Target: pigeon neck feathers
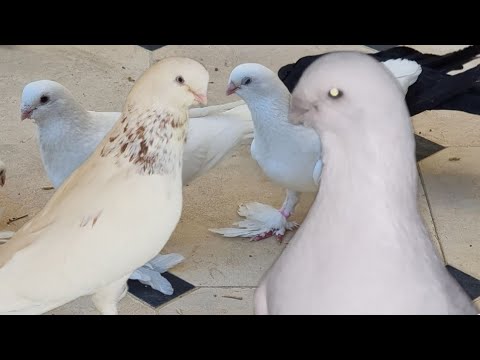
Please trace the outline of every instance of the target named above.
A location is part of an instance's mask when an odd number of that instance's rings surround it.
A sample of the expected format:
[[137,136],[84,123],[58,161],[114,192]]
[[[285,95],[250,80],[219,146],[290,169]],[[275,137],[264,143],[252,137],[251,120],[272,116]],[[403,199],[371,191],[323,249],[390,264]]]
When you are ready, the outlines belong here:
[[100,151],[100,157],[112,157],[126,160],[134,166],[139,174],[146,175],[166,175],[180,170],[182,162],[183,148],[186,138],[187,113],[164,109],[153,109],[149,110],[130,104],[117,124],[104,141],[104,144]]
[[[47,147],[55,151],[64,152],[69,146],[69,144],[75,144],[78,138],[82,138],[84,133],[90,133],[96,129],[94,122],[89,113],[73,100],[68,99],[68,106],[61,106],[45,120],[36,118],[35,121],[38,126],[38,134],[40,146],[43,150]],[[57,100],[60,101],[67,102],[67,99]],[[71,141],[65,140],[70,137]]]
[[255,133],[255,137],[259,136],[262,137],[266,136],[270,137],[274,136],[278,133],[288,133],[284,129],[294,127],[288,121],[288,114],[290,99],[290,94],[284,85],[278,80],[278,84],[274,84],[268,96],[256,96],[251,98],[247,103],[252,115],[252,119],[254,124]]
[[[344,223],[356,226],[364,222],[376,223],[378,227],[403,229],[413,236],[418,229],[414,228],[411,214],[418,214],[417,199],[418,175],[415,158],[415,144],[412,125],[406,105],[402,98],[401,89],[393,82],[394,78],[389,71],[377,71],[374,85],[365,92],[364,87],[365,81],[372,80],[370,73],[359,74],[341,62],[337,65],[346,81],[342,77],[329,79],[329,73],[319,72],[327,85],[321,85],[310,79],[312,85],[321,87],[314,90],[299,92],[305,96],[327,92],[331,82],[346,90],[343,96],[334,102],[327,97],[317,101],[318,111],[312,124],[320,136],[323,146],[323,160],[322,181],[317,198],[324,213],[335,213],[340,219],[331,218],[332,224]],[[364,61],[375,65],[369,57],[358,57],[359,61]],[[335,57],[329,57],[324,60],[333,66]],[[346,211],[352,215],[346,216]],[[378,241],[384,241],[379,236]]]
[[35,121],[40,131],[44,133],[49,132],[63,134],[72,129],[83,129],[91,127],[89,114],[75,99],[68,97],[56,100],[57,106],[55,107],[55,111],[50,112],[47,118],[35,117]]
[[[328,213],[332,209],[337,209],[340,216],[344,217],[344,212],[347,207],[349,213],[366,215],[371,214],[370,221],[382,221],[375,218],[380,213],[385,216],[385,221],[397,221],[406,218],[398,214],[416,213],[417,204],[417,190],[418,176],[415,162],[414,145],[413,140],[409,147],[407,153],[402,153],[401,149],[390,151],[386,151],[384,147],[377,143],[375,138],[358,136],[357,143],[364,149],[360,153],[346,143],[351,139],[341,138],[333,134],[326,134],[321,138],[323,146],[323,160],[324,164],[318,198],[325,202],[321,205]],[[400,139],[391,139],[390,147],[394,148]]]

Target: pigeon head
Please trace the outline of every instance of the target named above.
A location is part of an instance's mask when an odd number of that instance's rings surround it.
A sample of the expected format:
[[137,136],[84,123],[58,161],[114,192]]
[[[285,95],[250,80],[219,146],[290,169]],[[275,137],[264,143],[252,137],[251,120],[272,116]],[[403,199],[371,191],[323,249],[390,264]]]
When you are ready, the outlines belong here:
[[31,82],[24,87],[21,100],[21,119],[23,120],[28,118],[35,120],[39,124],[46,121],[51,118],[56,118],[60,116],[64,113],[68,113],[72,109],[72,104],[76,104],[76,103],[70,91],[60,84],[56,82],[48,80],[41,80],[39,81]]
[[234,68],[230,75],[228,86],[226,93],[227,95],[236,94],[247,102],[260,98],[266,98],[271,96],[273,90],[279,88],[277,83],[281,84],[280,89],[287,91],[285,87],[275,73],[263,65],[254,63],[244,63]]
[[186,109],[195,105],[206,105],[209,76],[208,72],[204,66],[193,59],[181,57],[169,57],[158,62],[149,68],[137,81],[131,91],[127,99],[126,106],[135,103],[135,105],[149,108],[158,104],[167,105],[173,107]]
[[359,142],[362,136],[377,141],[389,141],[390,136],[395,137],[410,131],[409,115],[402,90],[390,71],[379,62],[367,55],[355,52],[335,52],[321,57],[306,69],[292,95],[289,118],[292,123],[314,128],[319,133],[326,132],[334,134],[340,138],[351,138],[353,133]]

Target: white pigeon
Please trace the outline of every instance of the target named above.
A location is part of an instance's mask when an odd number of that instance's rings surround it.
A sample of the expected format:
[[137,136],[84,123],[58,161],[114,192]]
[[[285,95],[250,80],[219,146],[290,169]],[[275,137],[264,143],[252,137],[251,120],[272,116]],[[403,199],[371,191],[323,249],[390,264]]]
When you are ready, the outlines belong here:
[[317,60],[306,70],[293,93],[290,121],[313,128],[322,140],[324,165],[320,189],[304,222],[287,247],[261,281],[255,293],[255,314],[387,314],[476,314],[473,304],[461,287],[450,275],[437,255],[419,212],[417,202],[417,186],[418,176],[415,157],[415,144],[409,112],[399,86],[392,81],[393,77],[369,56],[354,52],[340,52],[327,55]]
[[188,106],[206,102],[209,75],[204,66],[192,59],[174,57],[162,60],[148,69],[135,84],[128,96],[120,119],[91,156],[60,186],[43,210],[17,232],[13,238],[0,248],[0,314],[41,314],[85,295],[92,295],[93,302],[102,314],[116,314],[118,301],[127,293],[126,281],[135,270],[155,257],[167,242],[179,220],[182,207],[182,158],[188,123]]
[[[235,93],[245,101],[250,109],[254,125],[254,139],[251,146],[251,154],[271,181],[287,189],[285,201],[279,211],[270,206],[258,202],[242,204],[237,212],[246,219],[236,223],[236,228],[209,229],[210,231],[229,237],[250,237],[255,241],[264,239],[274,235],[281,241],[286,231],[298,227],[297,223],[288,221],[299,200],[300,192],[317,192],[323,165],[321,158],[321,143],[316,133],[312,129],[294,126],[288,122],[288,113],[290,101],[290,92],[274,72],[260,64],[246,63],[238,66],[230,74],[227,95]],[[406,95],[409,86],[415,82],[421,72],[421,66],[414,61],[399,59],[383,63],[394,75],[401,84]]]
[[[69,90],[57,82],[45,80],[28,83],[23,90],[21,104],[21,120],[29,118],[34,120],[38,128],[38,139],[42,161],[47,174],[55,188],[59,187],[71,173],[87,159],[121,116],[120,112],[97,112],[85,110],[75,99]],[[184,151],[182,176],[184,186],[207,172],[218,164],[243,140],[253,138],[253,125],[250,112],[242,100],[230,103],[202,108],[193,108],[189,110],[190,119]],[[156,261],[164,265],[153,268],[147,264],[137,271],[132,277],[164,293],[161,289],[168,289],[172,288],[164,285],[167,280],[159,275],[153,278],[152,272],[158,270],[166,271],[165,264],[176,265],[181,254],[159,255]],[[158,279],[158,283],[151,280]],[[171,295],[170,290],[166,294]]]
[[[68,89],[56,82],[48,80],[41,80],[27,84],[23,89],[21,101],[21,119],[33,119],[38,127],[38,139],[41,156],[47,175],[55,188],[59,187],[71,173],[87,159],[120,117],[121,112],[98,112],[85,110],[76,100]],[[193,108],[189,110],[190,121],[184,153],[184,160],[183,179],[184,185],[189,183],[215,166],[242,140],[253,137],[253,125],[248,108],[242,100],[235,102],[202,108]]]

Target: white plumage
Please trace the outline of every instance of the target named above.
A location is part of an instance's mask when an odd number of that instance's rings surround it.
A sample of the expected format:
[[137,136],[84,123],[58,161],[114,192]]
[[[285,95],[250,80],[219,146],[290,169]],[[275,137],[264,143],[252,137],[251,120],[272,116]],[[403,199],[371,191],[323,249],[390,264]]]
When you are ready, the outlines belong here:
[[[415,144],[410,116],[399,86],[395,86],[393,77],[367,55],[348,52],[327,55],[315,61],[304,73],[293,94],[290,121],[313,128],[322,140],[324,163],[321,186],[304,222],[287,247],[261,281],[255,295],[255,314],[355,314],[384,314],[389,315],[412,314],[476,314],[471,300],[446,269],[436,253],[417,207],[417,192],[418,176],[415,155]],[[328,96],[333,88],[335,96]]]
[[[59,187],[68,176],[87,159],[120,117],[121,113],[117,112],[98,112],[85,110],[75,99],[69,90],[57,82],[46,80],[41,80],[27,84],[23,90],[21,105],[22,119],[30,118],[34,120],[38,127],[38,137],[41,155],[46,172],[54,187]],[[251,138],[253,134],[253,125],[248,108],[242,100],[230,103],[202,108],[193,108],[189,110],[190,120],[184,154],[183,183],[187,184],[217,165],[241,140]]]
[[420,65],[414,61],[405,59],[391,59],[381,63],[393,74],[396,79],[400,85],[405,95],[407,94],[408,88],[416,82],[422,71],[422,69]]
[[[286,231],[298,225],[287,220],[293,212],[302,192],[316,192],[320,183],[320,177],[323,165],[321,158],[321,144],[317,135],[312,129],[294,126],[287,121],[291,94],[274,72],[259,64],[246,63],[238,66],[231,72],[227,94],[235,93],[246,102],[251,112],[254,125],[254,139],[251,146],[251,154],[268,177],[277,184],[287,189],[287,194],[281,209],[277,210],[270,206],[257,203],[242,204],[239,209],[239,214],[247,219],[235,223],[236,228],[210,229],[214,232],[227,237],[253,237],[252,240],[260,240],[274,235],[281,240]],[[399,59],[383,63],[397,79],[405,94],[409,86],[415,82],[421,72],[421,67],[414,61]]]
[[[21,105],[22,119],[29,118],[34,119],[38,127],[38,138],[41,156],[46,172],[55,188],[59,187],[71,173],[87,159],[121,116],[120,112],[97,112],[85,110],[75,99],[69,90],[57,82],[46,80],[41,80],[27,84],[23,90]],[[182,180],[185,185],[212,169],[243,140],[253,137],[253,125],[248,107],[241,100],[231,103],[201,108],[193,108],[189,110],[190,121],[188,126],[187,139],[184,150]],[[147,265],[135,272],[135,278],[157,289],[170,287],[161,285],[168,281],[159,275],[154,277],[161,279],[158,285],[151,281],[153,269]],[[173,265],[178,263],[178,254],[159,255],[155,261]],[[155,269],[166,271],[165,267]],[[159,216],[158,222],[163,221]]]
[[115,314],[117,303],[127,292],[126,281],[132,272],[155,257],[168,240],[179,220],[182,206],[182,178],[181,174],[183,151],[188,122],[187,107],[206,101],[208,71],[196,61],[185,58],[166,58],[148,69],[137,82],[128,96],[120,119],[91,156],[60,186],[43,210],[17,232],[13,238],[0,248],[0,314],[40,314],[85,295],[90,295],[99,311],[104,314]]

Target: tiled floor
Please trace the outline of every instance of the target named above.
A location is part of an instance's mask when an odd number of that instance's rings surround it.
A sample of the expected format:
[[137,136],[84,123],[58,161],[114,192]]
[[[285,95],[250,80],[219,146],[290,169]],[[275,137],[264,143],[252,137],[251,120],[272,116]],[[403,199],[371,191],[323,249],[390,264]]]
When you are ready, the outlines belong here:
[[[36,143],[34,125],[19,120],[19,97],[24,84],[41,79],[56,80],[68,87],[86,108],[101,111],[119,111],[132,83],[152,62],[169,55],[186,55],[201,61],[210,72],[209,104],[216,104],[239,99],[225,96],[224,91],[230,71],[241,62],[259,62],[274,70],[303,56],[347,48],[371,53],[376,50],[361,45],[356,46],[192,46],[132,45],[128,46],[0,46],[0,71],[4,80],[0,92],[5,104],[0,115],[3,127],[0,136],[0,157],[8,166],[7,185],[0,190],[0,203],[5,209],[0,225],[1,229],[16,230],[41,209],[53,192],[41,188],[50,185],[43,171]],[[249,143],[244,143],[215,169],[185,188],[182,219],[163,252],[181,253],[186,259],[170,271],[181,281],[173,283],[178,292],[169,297],[153,292],[142,300],[130,293],[120,302],[120,314],[253,314],[253,291],[262,275],[280,254],[285,245],[273,239],[252,243],[245,239],[226,239],[211,233],[206,229],[227,225],[237,219],[236,208],[239,203],[254,200],[279,206],[283,200],[283,190],[269,182],[249,155]],[[473,297],[477,296],[480,276],[480,243],[478,239],[480,204],[480,117],[450,111],[434,111],[417,115],[413,119],[416,134],[424,139],[425,146],[419,164],[421,176],[419,206],[439,254],[464,286],[468,287]],[[89,298],[82,298],[55,310],[49,314],[97,314]],[[294,218],[298,221],[304,219],[314,195],[302,197]],[[421,51],[444,53],[464,46],[412,46]],[[130,289],[139,296],[148,289],[138,283]],[[28,217],[7,225],[7,219],[27,214]],[[474,277],[469,278],[455,269]],[[287,240],[294,234],[288,233]]]

